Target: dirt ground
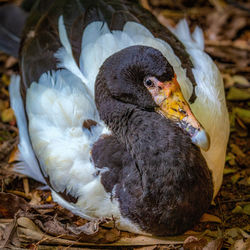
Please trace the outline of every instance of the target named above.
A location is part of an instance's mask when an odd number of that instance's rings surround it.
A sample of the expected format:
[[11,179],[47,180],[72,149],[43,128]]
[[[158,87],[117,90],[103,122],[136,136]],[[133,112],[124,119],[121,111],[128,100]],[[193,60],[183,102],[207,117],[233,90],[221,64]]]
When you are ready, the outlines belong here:
[[[250,2],[246,0],[237,1],[227,0],[199,0],[195,1],[181,0],[141,0],[143,5],[158,17],[159,21],[165,25],[175,26],[181,18],[186,18],[192,31],[198,24],[204,31],[206,51],[213,59],[221,71],[224,81],[227,103],[230,116],[231,131],[225,166],[223,184],[213,204],[203,217],[201,222],[184,235],[162,239],[139,236],[117,230],[113,225],[113,221],[97,221],[90,223],[70,213],[53,202],[49,191],[39,189],[40,184],[13,171],[18,141],[18,130],[13,112],[10,108],[8,87],[11,75],[18,72],[18,66],[17,59],[8,56],[0,52],[0,249],[69,249],[86,248],[143,249],[250,249],[250,226],[249,222],[250,208],[250,139],[249,135],[250,117],[250,29]],[[77,232],[79,225],[82,229],[81,233]],[[8,1],[0,1],[1,4]]]

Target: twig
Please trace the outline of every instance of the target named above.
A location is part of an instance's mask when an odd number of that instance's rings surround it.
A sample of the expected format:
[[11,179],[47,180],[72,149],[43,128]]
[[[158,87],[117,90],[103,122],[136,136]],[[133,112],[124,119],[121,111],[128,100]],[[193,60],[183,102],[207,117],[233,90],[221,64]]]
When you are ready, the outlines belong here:
[[[51,239],[47,237],[46,233],[44,233],[44,235],[42,239],[35,244],[36,249],[38,249],[38,246],[43,242],[47,240],[49,240]],[[59,235],[54,238],[60,239],[63,238],[64,235]]]
[[2,123],[0,123],[0,129],[4,130],[8,130],[13,131],[17,133],[18,133],[18,129],[14,126]]
[[205,45],[207,46],[224,47],[232,47],[238,49],[250,51],[250,46],[246,43],[240,43],[236,41],[224,40],[220,41],[214,40],[205,40]]
[[1,192],[4,192],[4,186],[5,188],[4,180],[2,177],[1,182]]
[[152,7],[151,9],[149,2],[148,4],[148,0],[140,0],[140,4],[146,9],[150,11],[152,11]]
[[217,199],[217,203],[218,201],[219,209],[221,214],[220,218],[221,216],[222,223],[221,224],[223,228],[223,231],[225,231],[225,225],[224,227],[225,219],[221,205],[220,199],[218,197]]
[[0,219],[0,223],[6,224],[4,223],[9,223],[13,222],[13,219]]
[[50,209],[55,207],[57,205],[53,204],[43,204],[39,205],[31,205],[32,208],[37,209]]
[[18,196],[20,196],[27,199],[31,200],[31,195],[27,195],[23,192],[15,190],[9,190],[5,192],[10,193],[17,195]]
[[237,202],[250,201],[250,200],[249,196],[248,198],[244,198],[238,199],[229,200],[221,201],[221,203],[228,203]]
[[8,233],[7,234],[5,239],[0,247],[2,248],[0,249],[4,249],[8,247],[7,246],[12,238],[17,226],[17,217],[16,214],[11,224],[10,225],[10,229]]
[[23,179],[23,183],[24,191],[27,196],[30,195],[29,182],[27,177],[24,177]]

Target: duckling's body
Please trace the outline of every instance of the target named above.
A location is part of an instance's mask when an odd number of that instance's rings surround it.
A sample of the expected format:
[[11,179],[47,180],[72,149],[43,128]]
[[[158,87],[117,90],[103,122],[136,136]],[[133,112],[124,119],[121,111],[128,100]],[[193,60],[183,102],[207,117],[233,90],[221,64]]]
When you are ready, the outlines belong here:
[[[16,114],[20,133],[20,162],[18,170],[50,186],[54,200],[71,211],[89,220],[101,217],[114,217],[120,229],[138,233],[150,233],[158,235],[176,234],[181,233],[191,227],[205,211],[221,185],[228,134],[228,120],[225,102],[223,84],[217,68],[211,60],[203,51],[203,38],[200,30],[196,30],[192,38],[185,22],[180,23],[175,32],[176,36],[159,24],[153,16],[138,5],[127,1],[63,1],[39,1],[27,21],[20,55],[21,77],[21,87],[25,110],[22,106],[22,99],[19,92],[18,77],[11,86],[11,102]],[[202,151],[192,143],[190,136],[171,120],[155,112],[156,105],[142,82],[149,75],[156,76],[158,82],[171,81],[175,73],[185,99],[194,101],[191,107],[193,113],[210,136],[211,144],[207,152]]]

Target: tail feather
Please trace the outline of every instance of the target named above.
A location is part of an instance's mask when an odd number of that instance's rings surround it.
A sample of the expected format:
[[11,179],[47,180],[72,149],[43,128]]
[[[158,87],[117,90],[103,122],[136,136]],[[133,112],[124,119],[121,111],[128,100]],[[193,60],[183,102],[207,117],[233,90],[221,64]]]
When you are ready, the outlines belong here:
[[9,4],[11,5],[5,5],[2,7],[0,9],[0,50],[4,51],[4,52],[13,56],[18,57],[18,55],[20,43],[21,34],[24,26],[27,15],[27,13],[23,10],[17,6],[13,5]]
[[30,141],[28,133],[27,121],[26,118],[22,98],[20,92],[20,76],[14,75],[11,79],[11,83],[9,89],[10,96],[11,106],[15,113],[19,130],[19,137],[20,141],[18,146],[20,154],[18,158],[19,162],[16,164],[15,169],[18,172],[26,175],[42,183],[47,184],[41,172],[36,158],[33,151]]

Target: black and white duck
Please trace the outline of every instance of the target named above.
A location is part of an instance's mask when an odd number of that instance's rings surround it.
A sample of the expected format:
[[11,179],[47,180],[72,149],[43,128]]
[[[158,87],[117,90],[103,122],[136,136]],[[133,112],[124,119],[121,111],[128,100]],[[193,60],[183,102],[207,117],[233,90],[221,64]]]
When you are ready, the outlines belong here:
[[78,215],[90,220],[102,217],[114,218],[119,229],[137,233],[159,235],[173,235],[182,233],[193,226],[207,209],[221,186],[229,128],[228,115],[225,101],[223,83],[218,69],[205,52],[202,31],[198,28],[191,34],[185,21],[181,21],[175,29],[170,30],[163,26],[147,11],[133,1],[119,0],[55,0],[53,1],[36,1],[26,22],[20,49],[20,76],[13,78],[10,88],[11,103],[16,115],[20,134],[18,171],[48,185],[51,189],[54,201]]

